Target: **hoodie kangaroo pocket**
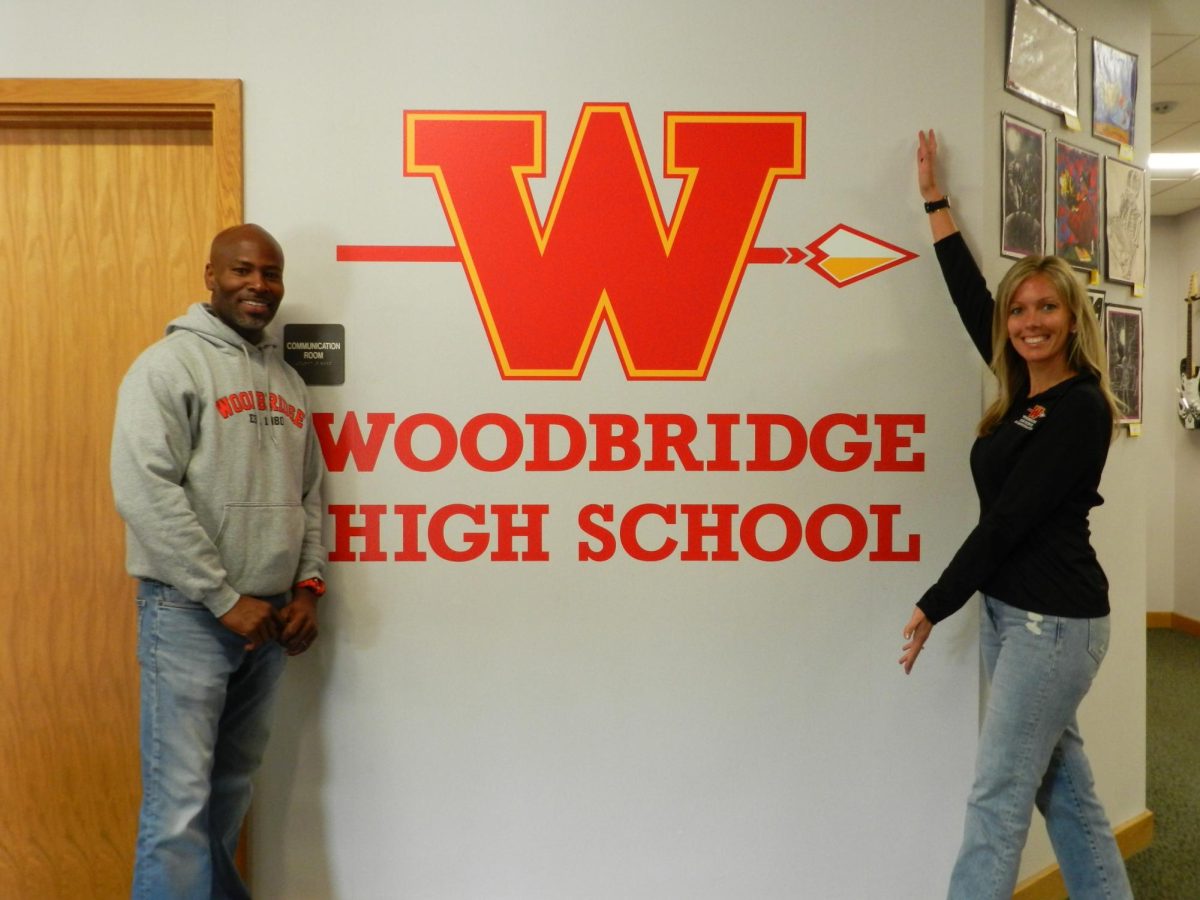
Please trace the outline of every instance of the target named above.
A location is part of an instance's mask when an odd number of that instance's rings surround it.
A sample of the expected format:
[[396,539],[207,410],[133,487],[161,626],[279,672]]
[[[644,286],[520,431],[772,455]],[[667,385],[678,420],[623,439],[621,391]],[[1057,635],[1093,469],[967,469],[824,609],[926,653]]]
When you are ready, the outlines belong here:
[[272,504],[226,503],[216,542],[222,562],[226,569],[228,583],[241,594],[263,597],[281,593],[290,589],[298,565],[305,528],[305,516],[301,504]]

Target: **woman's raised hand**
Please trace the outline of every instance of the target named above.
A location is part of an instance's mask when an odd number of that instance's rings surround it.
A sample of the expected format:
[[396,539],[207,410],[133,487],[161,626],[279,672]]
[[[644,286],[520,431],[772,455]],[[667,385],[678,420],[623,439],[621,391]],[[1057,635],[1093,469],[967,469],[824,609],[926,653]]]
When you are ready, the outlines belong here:
[[[937,161],[938,151],[937,137],[931,128],[928,132],[918,131],[917,170],[919,191],[926,204],[941,200],[947,196],[938,181]],[[957,232],[958,229],[950,210],[946,204],[941,204],[928,216],[932,237],[935,243]]]
[[934,132],[931,128],[928,132],[918,131],[917,169],[918,185],[922,198],[927,202],[935,201],[945,196],[937,181],[937,140]]

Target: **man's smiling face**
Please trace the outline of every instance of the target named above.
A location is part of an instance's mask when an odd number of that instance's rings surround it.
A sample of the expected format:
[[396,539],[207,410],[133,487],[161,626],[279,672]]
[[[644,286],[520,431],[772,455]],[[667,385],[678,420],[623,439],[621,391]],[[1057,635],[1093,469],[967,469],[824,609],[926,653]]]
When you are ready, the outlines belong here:
[[263,330],[273,319],[284,294],[283,271],[283,255],[277,243],[265,232],[253,226],[244,226],[223,234],[214,244],[210,261],[205,267],[205,283],[211,294],[210,307],[216,316],[247,340],[256,344],[261,340]]

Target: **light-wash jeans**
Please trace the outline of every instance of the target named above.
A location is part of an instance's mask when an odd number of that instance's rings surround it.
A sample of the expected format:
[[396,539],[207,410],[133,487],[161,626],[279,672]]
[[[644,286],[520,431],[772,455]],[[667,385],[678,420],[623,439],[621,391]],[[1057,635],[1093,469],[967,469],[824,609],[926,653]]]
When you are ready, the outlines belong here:
[[[250,803],[251,778],[261,761],[269,733],[269,718],[276,686],[286,660],[281,645],[272,641],[246,654],[245,639],[223,627],[207,608],[164,584],[143,580],[138,591],[138,659],[141,669],[141,759],[143,791],[132,896],[137,900],[237,900],[250,896],[233,863],[241,824]],[[281,607],[287,597],[264,598]]]
[[980,736],[974,785],[968,802],[963,843],[950,881],[949,900],[1011,900],[1035,803],[1043,815],[1065,883],[1072,899],[1133,898],[1124,864],[1105,813],[1098,800],[1075,715],[1107,651],[1110,626],[1108,617],[1085,619],[1043,616],[1018,609],[986,596],[981,623],[981,648],[991,688]]

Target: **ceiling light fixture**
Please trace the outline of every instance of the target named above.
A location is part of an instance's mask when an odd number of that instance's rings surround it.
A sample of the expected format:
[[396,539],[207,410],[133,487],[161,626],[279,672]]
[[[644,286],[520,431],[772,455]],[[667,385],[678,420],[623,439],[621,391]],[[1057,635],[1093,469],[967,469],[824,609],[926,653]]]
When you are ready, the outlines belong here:
[[1200,153],[1151,153],[1149,156],[1148,165],[1151,170],[1161,172],[1195,172],[1200,171]]

